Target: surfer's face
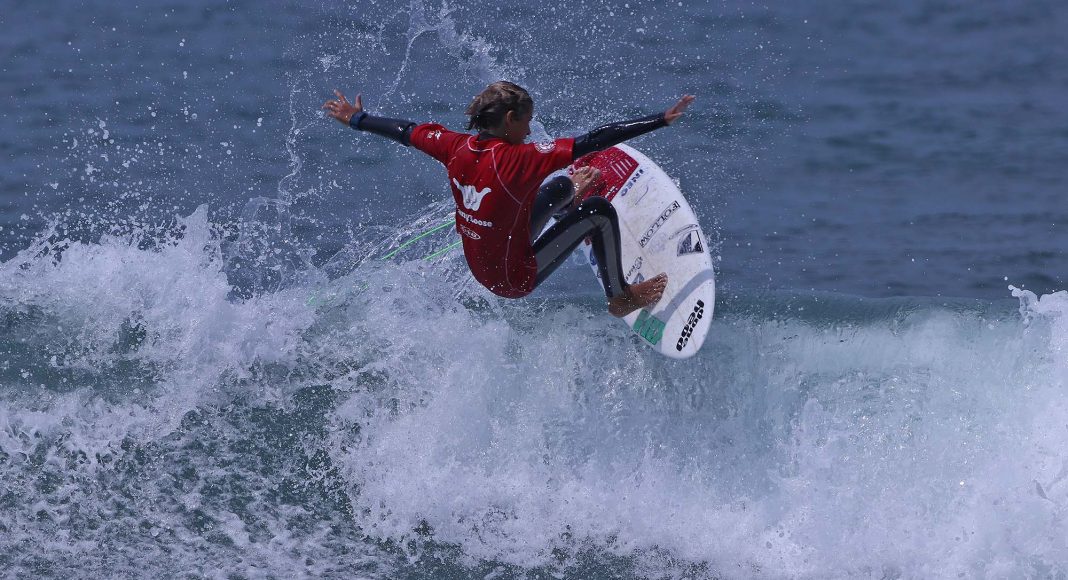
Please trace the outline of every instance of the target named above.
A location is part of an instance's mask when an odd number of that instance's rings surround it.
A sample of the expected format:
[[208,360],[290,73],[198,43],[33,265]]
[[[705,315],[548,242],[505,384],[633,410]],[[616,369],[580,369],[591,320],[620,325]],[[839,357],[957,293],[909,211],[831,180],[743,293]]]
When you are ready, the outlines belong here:
[[506,112],[503,125],[502,138],[507,142],[514,145],[522,144],[531,132],[530,128],[530,124],[532,120],[533,111],[523,114],[518,113],[513,110]]

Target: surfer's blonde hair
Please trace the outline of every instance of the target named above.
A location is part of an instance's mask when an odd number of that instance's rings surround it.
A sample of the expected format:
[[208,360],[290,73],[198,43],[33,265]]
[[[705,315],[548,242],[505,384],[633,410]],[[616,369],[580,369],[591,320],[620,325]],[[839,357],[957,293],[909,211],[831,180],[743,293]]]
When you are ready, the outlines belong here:
[[499,126],[503,121],[508,111],[514,111],[519,115],[525,115],[533,112],[533,101],[530,95],[525,89],[514,83],[502,80],[490,84],[472,100],[465,113],[470,117],[467,130],[473,129],[484,130]]

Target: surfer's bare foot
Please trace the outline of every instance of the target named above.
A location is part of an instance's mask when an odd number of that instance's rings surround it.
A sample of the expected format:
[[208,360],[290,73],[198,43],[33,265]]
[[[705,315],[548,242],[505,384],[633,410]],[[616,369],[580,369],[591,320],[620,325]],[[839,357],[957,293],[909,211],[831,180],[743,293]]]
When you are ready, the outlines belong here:
[[591,166],[585,166],[574,171],[570,176],[574,186],[574,199],[579,200],[584,199],[586,191],[600,178],[601,173],[598,169]]
[[637,309],[653,304],[660,300],[666,286],[668,279],[664,272],[652,278],[637,284],[630,285],[624,295],[609,299],[608,309],[610,314],[616,317],[623,317]]

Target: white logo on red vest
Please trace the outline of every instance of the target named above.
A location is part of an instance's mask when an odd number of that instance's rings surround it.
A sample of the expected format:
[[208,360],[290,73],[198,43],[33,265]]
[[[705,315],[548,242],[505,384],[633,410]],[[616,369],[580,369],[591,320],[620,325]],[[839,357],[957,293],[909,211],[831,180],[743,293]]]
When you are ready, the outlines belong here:
[[453,182],[457,189],[461,192],[463,200],[464,207],[473,211],[478,211],[484,197],[491,192],[491,188],[487,187],[481,190],[476,190],[475,186],[471,185],[462,185],[454,177]]
[[462,234],[474,240],[478,240],[482,238],[478,233],[467,227],[463,225],[459,225],[458,228]]
[[541,153],[546,154],[551,152],[555,149],[556,145],[555,141],[548,141],[544,142],[539,142],[534,144],[536,150]]
[[440,130],[436,130],[428,133],[428,138],[432,138],[438,140],[439,140],[442,135],[442,131]]

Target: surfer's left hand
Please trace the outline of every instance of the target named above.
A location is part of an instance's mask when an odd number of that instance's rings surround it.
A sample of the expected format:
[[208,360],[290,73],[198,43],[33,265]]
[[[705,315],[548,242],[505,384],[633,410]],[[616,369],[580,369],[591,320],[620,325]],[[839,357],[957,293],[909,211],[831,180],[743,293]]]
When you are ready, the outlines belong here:
[[693,95],[684,95],[678,102],[664,113],[664,119],[667,124],[670,125],[682,115],[695,98]]
[[338,99],[328,101],[323,105],[322,109],[328,111],[328,115],[336,119],[347,126],[352,116],[363,111],[362,98],[362,94],[357,94],[354,100],[354,104],[349,102],[341,92],[335,89],[334,92]]

